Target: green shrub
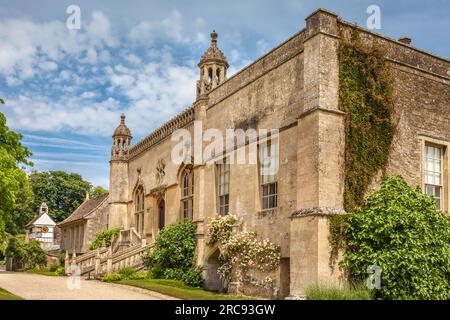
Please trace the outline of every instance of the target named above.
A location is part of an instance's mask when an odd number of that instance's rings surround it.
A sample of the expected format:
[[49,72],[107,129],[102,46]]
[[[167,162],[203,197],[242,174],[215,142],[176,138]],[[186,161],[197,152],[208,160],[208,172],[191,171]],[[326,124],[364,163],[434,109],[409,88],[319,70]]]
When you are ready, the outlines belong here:
[[60,255],[59,256],[59,264],[60,266],[64,266],[65,264],[65,253],[66,253],[65,251],[61,251]]
[[139,280],[146,279],[147,277],[147,273],[145,272],[136,272],[136,273],[129,275],[130,276],[126,279],[133,280]]
[[103,281],[107,282],[111,282],[118,281],[122,280],[122,275],[118,274],[107,274],[103,276]]
[[155,264],[148,270],[147,275],[147,277],[151,279],[160,279],[164,278],[163,275],[163,270],[160,264]]
[[103,246],[103,242],[107,247],[111,246],[112,237],[114,236],[118,236],[120,232],[120,228],[116,228],[112,229],[105,229],[100,231],[96,236],[95,240],[91,243],[89,248],[90,250],[94,250]]
[[193,287],[202,287],[204,282],[201,271],[197,269],[193,268],[192,268],[182,274],[182,281],[187,285]]
[[59,263],[55,262],[53,262],[48,269],[50,272],[54,272],[60,267]]
[[158,278],[180,280],[188,282],[197,286],[204,280],[199,281],[200,273],[196,276],[193,268],[195,256],[196,236],[195,238],[196,226],[191,220],[186,220],[168,226],[159,232],[155,242],[155,246],[147,251],[143,256],[144,265],[150,270],[148,276],[152,278]]
[[306,300],[372,300],[372,294],[370,290],[362,284],[352,286],[348,285],[341,287],[334,285],[313,285],[308,287],[306,291]]
[[128,279],[133,275],[137,273],[137,270],[135,268],[131,267],[125,267],[121,269],[120,269],[118,273],[119,274],[121,275],[123,279]]
[[46,255],[44,251],[41,247],[39,242],[31,239],[27,244],[19,237],[11,237],[9,240],[8,245],[6,249],[6,256],[13,259],[13,270],[32,268],[38,267],[46,265]]
[[411,189],[401,177],[384,178],[381,183],[381,189],[368,196],[366,207],[360,212],[346,217],[345,226],[346,250],[344,257],[344,262],[340,265],[347,269],[351,279],[362,281],[367,277],[367,267],[374,265],[379,266],[381,270],[381,289],[376,291],[377,297],[385,299],[450,299],[450,219],[437,211],[435,200],[421,192],[420,188]]
[[59,267],[54,271],[55,275],[60,276],[65,274],[65,271],[63,267]]
[[29,267],[41,266],[45,266],[47,262],[46,257],[45,251],[41,248],[41,246],[39,242],[34,240],[30,240],[26,245],[25,243],[25,249],[27,253],[28,258],[27,259],[27,263]]

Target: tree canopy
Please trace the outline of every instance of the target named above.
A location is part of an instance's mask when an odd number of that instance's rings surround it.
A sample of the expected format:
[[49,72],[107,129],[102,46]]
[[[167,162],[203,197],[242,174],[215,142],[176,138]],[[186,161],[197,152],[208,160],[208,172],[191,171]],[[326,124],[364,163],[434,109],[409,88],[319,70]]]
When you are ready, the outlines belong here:
[[[11,222],[15,211],[21,205],[20,201],[24,199],[25,194],[22,193],[22,189],[26,188],[28,182],[26,174],[21,166],[33,164],[26,159],[32,154],[29,150],[21,144],[22,135],[10,130],[6,124],[6,117],[0,111],[0,240],[4,238],[5,225]],[[2,105],[4,101],[0,99]]]
[[49,214],[56,222],[60,222],[69,216],[86,198],[86,194],[91,190],[92,186],[89,182],[84,180],[79,174],[71,173],[67,173],[63,171],[59,171],[37,172],[35,171],[31,173],[29,177],[35,197],[33,208],[34,211],[37,212],[42,202],[46,203],[49,209]]
[[108,192],[109,191],[100,186],[97,186],[93,188],[90,193],[90,198],[95,198],[100,196]]

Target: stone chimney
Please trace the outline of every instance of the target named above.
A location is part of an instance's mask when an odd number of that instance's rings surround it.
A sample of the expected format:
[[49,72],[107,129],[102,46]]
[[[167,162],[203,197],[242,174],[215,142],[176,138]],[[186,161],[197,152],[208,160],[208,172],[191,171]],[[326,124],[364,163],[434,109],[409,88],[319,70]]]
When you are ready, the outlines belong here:
[[398,41],[408,45],[411,45],[412,40],[411,38],[406,36],[403,36],[399,38]]

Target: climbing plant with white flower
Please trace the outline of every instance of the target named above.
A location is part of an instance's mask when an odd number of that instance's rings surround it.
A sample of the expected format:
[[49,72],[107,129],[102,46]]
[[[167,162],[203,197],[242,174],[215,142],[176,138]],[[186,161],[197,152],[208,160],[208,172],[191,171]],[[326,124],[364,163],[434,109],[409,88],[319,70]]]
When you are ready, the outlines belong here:
[[[232,215],[226,215],[228,216],[213,218],[208,227],[209,234],[208,245],[217,245],[220,253],[219,256],[220,267],[218,269],[219,276],[224,280],[229,281],[237,281],[239,286],[246,282],[249,277],[248,273],[253,270],[265,273],[269,273],[276,270],[279,266],[280,262],[280,246],[271,242],[267,239],[262,240],[258,239],[256,232],[233,232],[233,226],[237,223],[237,218]],[[268,275],[265,279],[265,284],[274,282]]]

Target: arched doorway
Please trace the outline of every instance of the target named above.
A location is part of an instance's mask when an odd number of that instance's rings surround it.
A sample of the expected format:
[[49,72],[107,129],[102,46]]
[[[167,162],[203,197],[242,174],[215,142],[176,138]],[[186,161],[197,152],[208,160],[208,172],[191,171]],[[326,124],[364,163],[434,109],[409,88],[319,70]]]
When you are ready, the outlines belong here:
[[219,255],[220,253],[218,249],[207,259],[207,265],[205,281],[205,287],[209,290],[217,292],[226,292],[227,284],[219,277],[218,270],[220,266],[219,259]]
[[165,225],[165,203],[164,199],[161,199],[159,203],[158,210],[158,222],[159,230],[163,229]]

